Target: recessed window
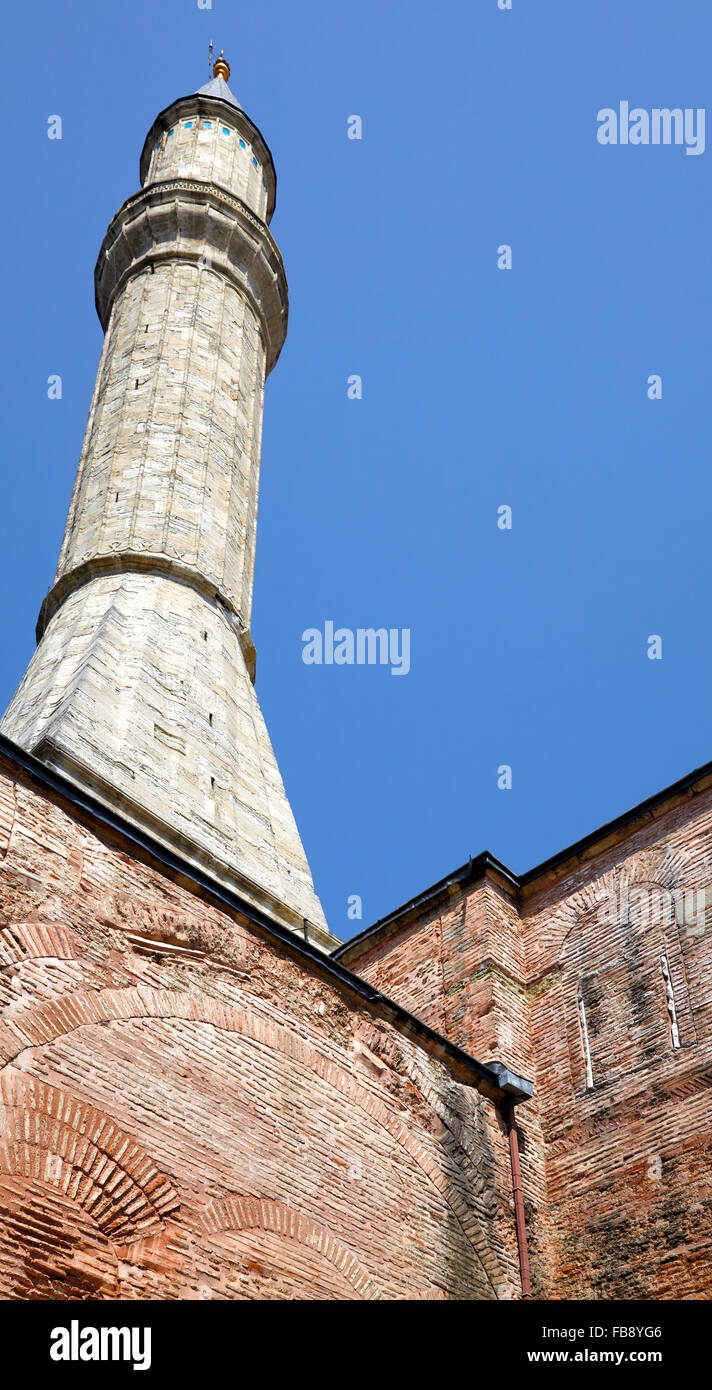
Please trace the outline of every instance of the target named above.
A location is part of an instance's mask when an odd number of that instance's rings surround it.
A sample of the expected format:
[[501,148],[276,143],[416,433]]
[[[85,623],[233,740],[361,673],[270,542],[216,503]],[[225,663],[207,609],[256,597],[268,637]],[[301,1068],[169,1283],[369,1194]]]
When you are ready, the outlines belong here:
[[246,149],[246,142],[241,138],[239,138],[239,144],[242,149]]
[[222,126],[222,131],[223,135],[229,136],[230,132],[229,128],[223,127]]
[[168,132],[167,137],[167,138],[171,138],[173,136],[174,132],[172,129]]
[[186,121],[184,124],[184,128],[187,129],[191,129],[194,122],[190,121]]
[[252,156],[252,162],[256,170],[259,166],[258,167],[258,162],[255,156]]
[[213,124],[209,121],[204,120],[203,123],[203,128],[206,129],[211,129]]

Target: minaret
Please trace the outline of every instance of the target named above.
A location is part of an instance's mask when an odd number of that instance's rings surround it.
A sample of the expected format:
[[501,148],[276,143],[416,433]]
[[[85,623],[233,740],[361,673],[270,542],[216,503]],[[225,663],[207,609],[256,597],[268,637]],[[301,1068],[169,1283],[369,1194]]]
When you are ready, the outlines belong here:
[[255,654],[250,632],[264,380],[277,361],[286,333],[289,296],[281,256],[268,228],[275,204],[276,177],[269,148],[226,84],[231,70],[220,54],[212,81],[159,114],[145,142],[140,164],[141,191],[125,202],[109,226],[95,269],[96,304],[105,339],[55,581],[39,613],[37,650],[0,727],[5,735],[114,807],[283,923],[324,947],[332,945],[253,687]]

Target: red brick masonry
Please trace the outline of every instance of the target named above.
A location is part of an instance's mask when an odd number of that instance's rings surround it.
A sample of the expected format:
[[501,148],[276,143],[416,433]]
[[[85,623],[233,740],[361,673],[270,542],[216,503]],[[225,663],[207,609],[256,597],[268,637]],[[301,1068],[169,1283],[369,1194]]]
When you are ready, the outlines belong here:
[[[521,1295],[506,1132],[496,1078],[391,1008],[346,972],[336,978],[317,953],[269,931],[186,876],[76,795],[6,747],[0,768],[0,1295],[6,1298],[260,1298],[513,1299]],[[520,881],[487,857],[342,949],[340,960],[481,1062],[497,1059],[535,1080],[534,1098],[517,1109],[535,1298],[702,1299],[712,1296],[712,1026],[712,768]]]
[[3,1298],[110,1299],[312,1298],[317,1299],[508,1299],[521,1297],[505,1125],[491,1084],[349,987],[295,943],[282,942],[173,873],[140,846],[47,782],[6,751],[0,760],[0,1292]]
[[534,1100],[518,1110],[534,1296],[547,1299],[705,1299],[712,1295],[712,771],[709,767],[520,881],[487,856],[337,952],[341,960],[482,1061],[504,1057],[515,1070],[534,1079]]

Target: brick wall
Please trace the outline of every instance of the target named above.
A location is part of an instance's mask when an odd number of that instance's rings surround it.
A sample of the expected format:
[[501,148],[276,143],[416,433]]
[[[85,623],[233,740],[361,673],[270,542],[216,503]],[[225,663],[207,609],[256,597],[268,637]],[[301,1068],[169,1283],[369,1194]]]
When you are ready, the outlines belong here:
[[[709,913],[687,922],[676,919],[674,891],[706,895],[712,882],[712,797],[708,789],[669,808],[664,814],[555,880],[532,885],[522,904],[536,1082],[546,1146],[546,1283],[551,1297],[575,1297],[680,1299],[709,1297],[712,1292],[712,935]],[[680,1046],[674,1046],[663,956],[672,987]],[[587,1031],[592,1085],[587,1085],[583,1025]]]
[[505,1134],[496,1107],[437,1057],[297,951],[175,880],[145,853],[4,759],[0,764],[0,1297],[34,1298],[287,1298],[488,1299],[520,1296]]
[[344,954],[345,963],[484,1061],[501,1058],[535,1080],[534,1101],[518,1111],[535,1297],[561,1299],[700,1299],[712,1294],[712,914],[704,905],[712,884],[712,790],[704,783],[692,793],[677,797],[554,869],[513,888],[493,871],[450,891]]

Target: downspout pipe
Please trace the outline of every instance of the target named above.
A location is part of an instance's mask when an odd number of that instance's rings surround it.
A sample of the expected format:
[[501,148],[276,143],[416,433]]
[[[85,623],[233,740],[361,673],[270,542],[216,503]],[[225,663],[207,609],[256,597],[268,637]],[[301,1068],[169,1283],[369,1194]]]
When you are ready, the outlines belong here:
[[515,1223],[519,1256],[522,1294],[523,1301],[531,1301],[532,1297],[523,1194],[516,1115],[514,1102],[508,1101],[505,1110],[505,1116],[508,1134],[515,1216]]

